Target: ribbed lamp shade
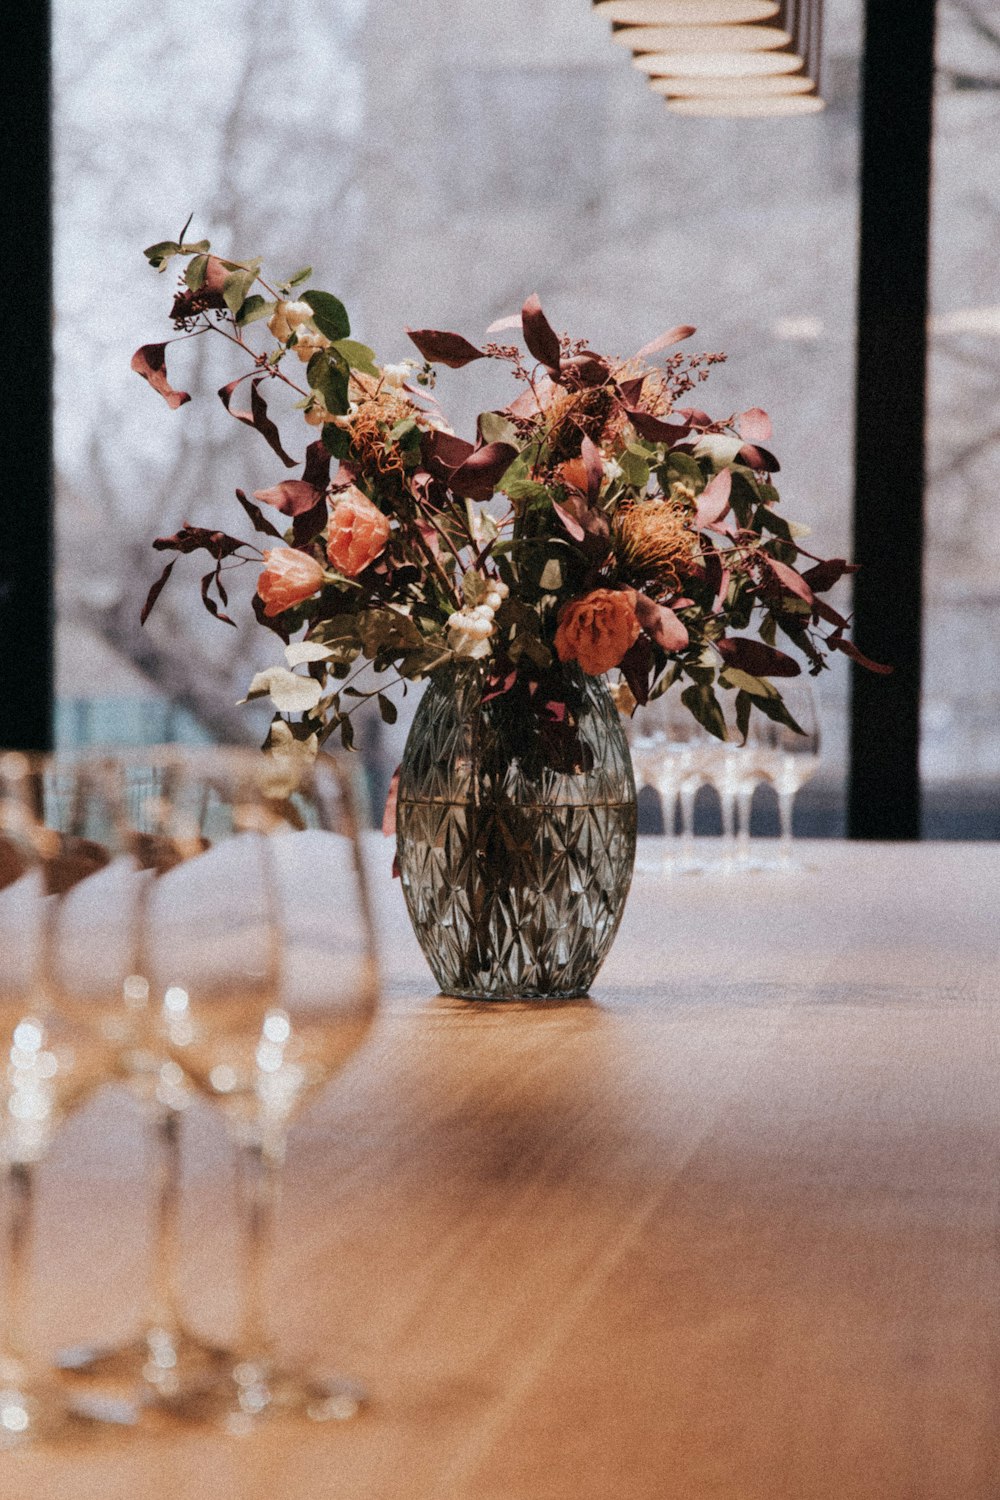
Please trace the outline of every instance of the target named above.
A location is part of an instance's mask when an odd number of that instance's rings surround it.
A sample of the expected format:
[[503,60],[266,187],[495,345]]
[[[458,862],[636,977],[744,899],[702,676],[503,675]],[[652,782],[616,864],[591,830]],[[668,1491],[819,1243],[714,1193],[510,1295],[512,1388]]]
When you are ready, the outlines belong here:
[[804,59],[797,54],[774,51],[745,53],[727,52],[707,53],[640,53],[633,60],[633,66],[642,72],[666,78],[684,78],[710,76],[728,77],[734,79],[753,76],[792,73],[803,67]]
[[654,92],[674,98],[719,98],[730,99],[736,96],[749,98],[780,97],[795,94],[810,94],[814,92],[814,83],[802,73],[751,77],[741,77],[736,81],[731,77],[677,78],[651,77],[648,83]]
[[784,117],[818,113],[825,107],[823,100],[813,93],[769,97],[749,97],[742,94],[728,98],[700,98],[678,97],[667,99],[665,104],[671,113],[690,116],[739,118]]
[[611,21],[613,41],[632,50],[634,68],[647,75],[652,90],[664,96],[672,112],[686,115],[753,117],[801,115],[820,111],[819,78],[822,0],[661,0],[595,0],[595,9]]
[[777,0],[595,0],[595,9],[609,21],[640,25],[705,25],[747,23],[768,20],[778,15],[781,7]]
[[612,40],[639,53],[662,51],[672,53],[733,52],[740,53],[785,47],[792,42],[791,32],[775,26],[726,25],[674,26],[619,26],[612,31]]

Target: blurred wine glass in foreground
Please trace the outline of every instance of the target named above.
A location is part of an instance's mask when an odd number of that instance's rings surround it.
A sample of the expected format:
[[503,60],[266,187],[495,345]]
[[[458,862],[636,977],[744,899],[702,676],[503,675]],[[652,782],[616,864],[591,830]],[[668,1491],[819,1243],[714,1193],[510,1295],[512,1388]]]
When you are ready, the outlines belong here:
[[[143,973],[160,1005],[161,1043],[203,1094],[219,1106],[241,1156],[244,1247],[242,1324],[225,1381],[215,1387],[203,1410],[237,1432],[279,1414],[297,1413],[317,1421],[353,1415],[362,1397],[358,1387],[340,1378],[319,1377],[276,1361],[268,1327],[265,1281],[272,1245],[277,1186],[290,1123],[318,1088],[339,1072],[362,1042],[376,1013],[377,993],[374,940],[350,789],[337,764],[326,755],[296,774],[293,786],[266,756],[218,751],[181,757],[168,794],[158,799],[159,834],[180,857],[158,875],[147,902]],[[148,810],[132,809],[148,823]]]
[[55,759],[8,753],[0,757],[0,1159],[6,1183],[6,1258],[0,1338],[0,1449],[80,1430],[80,1421],[96,1412],[73,1398],[28,1347],[23,1331],[29,1296],[29,1270],[32,1250],[35,1166],[47,1153],[61,1120],[109,1075],[111,1065],[107,1050],[51,1013],[54,916],[59,899],[104,860],[100,843],[91,838],[84,810],[75,804],[72,819],[60,834],[43,826],[40,813],[74,770]]

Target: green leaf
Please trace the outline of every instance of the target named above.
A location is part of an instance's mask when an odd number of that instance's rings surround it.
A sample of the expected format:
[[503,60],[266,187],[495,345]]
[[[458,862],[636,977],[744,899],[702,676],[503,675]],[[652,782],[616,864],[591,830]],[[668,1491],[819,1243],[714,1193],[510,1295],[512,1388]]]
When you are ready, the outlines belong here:
[[346,338],[334,340],[333,346],[351,368],[377,378],[380,372],[375,362],[374,351],[362,343]]
[[350,324],[347,312],[341,301],[331,294],[317,290],[308,290],[302,294],[301,300],[305,301],[311,308],[313,313],[313,320],[320,332],[335,342],[348,337],[350,333]]
[[321,437],[324,445],[330,454],[339,459],[346,459],[350,452],[350,439],[347,431],[333,424],[325,424],[322,429]]
[[343,358],[329,350],[319,350],[311,358],[307,367],[307,379],[309,384],[320,396],[326,409],[333,414],[345,414],[349,409],[348,383],[349,379],[349,370]]
[[650,471],[650,465],[645,459],[627,448],[619,457],[618,461],[621,468],[624,480],[627,485],[643,489],[648,482]]
[[777,691],[773,698],[765,698],[753,697],[753,706],[771,720],[782,724],[799,734],[805,733],[789,712]]
[[208,256],[203,254],[195,257],[190,261],[184,274],[184,281],[191,291],[196,292],[201,289],[204,282],[207,268]]
[[229,273],[225,279],[223,287],[223,298],[228,308],[234,315],[239,313],[256,278],[256,272],[252,269],[240,269]]
[[514,503],[535,500],[549,500],[549,493],[544,485],[530,480],[522,479],[500,484],[502,489]]
[[750,526],[755,507],[759,505],[759,492],[758,487],[750,471],[738,466],[733,466],[730,470],[731,480],[730,503],[739,527],[746,528]]
[[691,455],[674,451],[669,454],[665,462],[657,472],[665,491],[673,483],[679,481],[689,485],[699,494],[705,486],[705,478],[700,466]]
[[544,591],[555,593],[562,587],[564,579],[564,573],[562,565],[558,559],[551,557],[546,561],[539,578],[539,585]]
[[292,276],[287,279],[283,284],[289,288],[298,285],[312,274],[312,267],[308,266],[299,270]]
[[377,701],[380,714],[383,722],[389,725],[395,724],[398,717],[398,711],[394,703],[380,691],[377,695]]
[[483,602],[489,590],[489,585],[483,575],[474,568],[470,568],[463,575],[462,588],[464,603],[471,608]]
[[521,440],[514,424],[499,412],[487,411],[479,414],[478,425],[484,443],[502,442],[517,447]]
[[773,615],[767,614],[761,622],[758,631],[761,639],[767,644],[773,647],[776,642],[776,638],[777,628],[775,619]]
[[713,736],[724,741],[726,737],[726,728],[725,719],[720,705],[712,689],[705,685],[692,685],[681,692],[681,700],[701,725]]
[[245,326],[272,313],[276,304],[258,295],[250,295],[244,302],[237,315],[237,323],[241,326]]
[[754,700],[749,693],[741,690],[737,693],[736,704],[736,724],[742,743],[746,743],[752,709]]
[[720,682],[724,687],[735,688],[755,698],[772,698],[777,696],[777,689],[767,680],[755,676],[735,667],[726,667],[720,675]]
[[165,269],[170,259],[181,252],[181,245],[174,241],[166,241],[157,243],[145,249],[143,253],[153,267],[161,271]]

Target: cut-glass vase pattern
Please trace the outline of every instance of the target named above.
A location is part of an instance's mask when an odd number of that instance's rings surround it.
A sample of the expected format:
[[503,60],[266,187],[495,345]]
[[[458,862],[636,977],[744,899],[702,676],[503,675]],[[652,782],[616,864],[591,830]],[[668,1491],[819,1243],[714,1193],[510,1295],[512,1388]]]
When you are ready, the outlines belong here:
[[405,749],[398,792],[397,835],[401,881],[410,919],[435,978],[444,993],[471,999],[546,999],[585,995],[615,937],[630,883],[635,854],[636,806],[631,760],[619,717],[604,681],[567,669],[568,720],[576,731],[547,738],[544,723],[516,693],[482,701],[482,671],[470,664],[436,674],[421,701]]

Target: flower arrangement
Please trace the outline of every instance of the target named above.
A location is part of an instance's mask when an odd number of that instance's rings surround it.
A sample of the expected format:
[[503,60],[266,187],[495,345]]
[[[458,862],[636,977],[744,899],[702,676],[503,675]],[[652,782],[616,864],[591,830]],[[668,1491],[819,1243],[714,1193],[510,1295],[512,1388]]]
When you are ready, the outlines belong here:
[[[420,359],[380,365],[371,349],[353,339],[345,306],[327,291],[295,290],[312,276],[308,269],[281,281],[265,280],[259,261],[216,257],[207,241],[185,243],[183,234],[144,252],[158,271],[187,258],[170,313],[178,339],[208,334],[225,337],[246,365],[218,394],[230,416],[255,430],[285,469],[302,471],[237,498],[261,542],[189,525],[153,543],[161,552],[207,552],[212,562],[200,585],[204,606],[230,625],[225,575],[236,566],[256,567],[255,616],[285,642],[285,663],[255,675],[247,697],[270,697],[276,711],[266,746],[276,753],[311,754],[335,730],[349,747],[354,712],[371,698],[389,723],[397,716],[385,685],[416,681],[450,662],[478,663],[486,696],[512,694],[546,723],[573,727],[569,664],[592,676],[619,669],[618,702],[624,711],[677,683],[685,706],[712,734],[726,737],[719,693],[735,695],[735,718],[744,735],[753,710],[793,725],[775,681],[800,673],[800,663],[777,642],[797,648],[815,675],[835,650],[878,671],[846,637],[848,620],[821,597],[853,566],[843,559],[821,560],[802,547],[805,531],[779,513],[769,418],[759,407],[715,420],[688,400],[723,355],[677,353],[694,328],[675,327],[628,359],[608,358],[552,328],[535,296],[487,334],[517,330],[521,341],[473,343],[453,331],[407,330]],[[481,413],[471,442],[453,433],[434,395],[436,365],[457,369],[485,358],[507,367],[520,387],[507,406]],[[139,348],[131,365],[175,409],[191,398],[168,383],[164,342]],[[263,392],[289,394],[310,438],[299,461],[289,454]],[[144,621],[173,569],[173,558],[149,593]]]

